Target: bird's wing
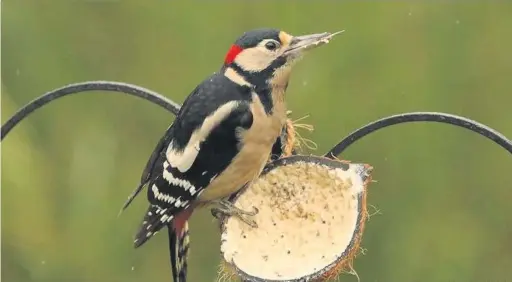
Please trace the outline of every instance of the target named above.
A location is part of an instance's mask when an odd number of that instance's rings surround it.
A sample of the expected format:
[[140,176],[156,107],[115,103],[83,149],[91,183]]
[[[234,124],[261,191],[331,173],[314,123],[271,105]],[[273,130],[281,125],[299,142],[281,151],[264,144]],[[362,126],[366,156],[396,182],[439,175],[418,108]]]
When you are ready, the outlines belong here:
[[135,189],[128,198],[121,209],[120,213],[128,207],[144,187],[148,186],[150,179],[155,177],[161,171],[157,164],[162,164],[166,157],[165,152],[169,145],[174,139],[176,147],[182,147],[188,140],[192,134],[193,129],[197,128],[206,119],[208,115],[215,111],[219,105],[223,105],[234,100],[247,100],[243,98],[251,96],[243,93],[248,90],[242,90],[233,84],[226,84],[226,78],[221,74],[215,73],[207,78],[193,90],[184,102],[172,125],[168,128],[163,136],[155,147],[143,171],[139,185]]
[[[155,162],[153,170],[157,172],[152,173],[148,183],[148,197],[150,205],[135,240],[135,247],[140,246],[165,225],[169,223],[181,212],[187,209],[216,175],[222,172],[229,164],[238,152],[238,132],[240,128],[249,128],[252,124],[252,114],[248,103],[243,101],[230,101],[210,111],[198,126],[194,112],[198,111],[204,113],[204,108],[210,106],[204,106],[201,111],[192,107],[172,124],[170,133],[171,137],[169,144],[163,153],[165,157],[163,162]],[[202,102],[196,102],[194,107],[201,108]]]

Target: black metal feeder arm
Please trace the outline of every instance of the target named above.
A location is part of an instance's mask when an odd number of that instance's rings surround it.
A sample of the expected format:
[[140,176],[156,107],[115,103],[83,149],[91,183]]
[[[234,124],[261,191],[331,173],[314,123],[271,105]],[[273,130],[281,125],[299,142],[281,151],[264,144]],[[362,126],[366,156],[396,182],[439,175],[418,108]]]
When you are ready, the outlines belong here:
[[[31,113],[49,103],[59,98],[72,94],[90,91],[102,91],[117,92],[136,96],[162,107],[175,115],[179,112],[180,105],[158,93],[142,87],[126,83],[109,81],[88,81],[86,82],[71,84],[48,92],[30,102],[13,115],[9,120],[2,125],[1,130],[1,140],[3,140],[14,127]],[[356,130],[343,139],[326,154],[327,157],[332,158],[339,155],[351,145],[365,136],[380,129],[393,125],[411,122],[432,122],[445,123],[465,128],[477,133],[493,141],[502,147],[510,153],[512,153],[512,142],[503,135],[495,130],[485,125],[461,116],[436,112],[413,112],[390,116],[370,123]]]

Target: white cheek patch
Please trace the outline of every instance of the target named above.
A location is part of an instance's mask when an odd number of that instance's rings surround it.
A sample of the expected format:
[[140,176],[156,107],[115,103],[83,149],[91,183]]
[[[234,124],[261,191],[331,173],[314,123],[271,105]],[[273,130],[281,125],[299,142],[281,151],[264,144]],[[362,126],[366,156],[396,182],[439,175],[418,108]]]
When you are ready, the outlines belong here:
[[204,120],[200,128],[197,129],[193,132],[187,145],[181,152],[174,149],[173,142],[170,143],[166,152],[167,159],[170,165],[176,168],[182,173],[187,171],[193,164],[200,150],[200,144],[208,137],[212,130],[231,114],[232,111],[238,106],[239,102],[237,101],[231,101],[221,106]]
[[235,59],[235,63],[239,66],[246,71],[252,72],[256,72],[261,71],[267,68],[275,59],[279,55],[276,53],[267,51],[260,46],[257,47],[246,49],[239,53]]

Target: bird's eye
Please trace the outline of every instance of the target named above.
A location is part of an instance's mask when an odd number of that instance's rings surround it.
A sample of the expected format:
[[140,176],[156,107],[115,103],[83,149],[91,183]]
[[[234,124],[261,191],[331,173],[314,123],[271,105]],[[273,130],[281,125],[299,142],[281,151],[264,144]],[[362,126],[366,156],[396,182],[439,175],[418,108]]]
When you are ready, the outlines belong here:
[[266,49],[270,50],[271,51],[272,51],[278,48],[279,44],[275,41],[268,41],[265,45]]

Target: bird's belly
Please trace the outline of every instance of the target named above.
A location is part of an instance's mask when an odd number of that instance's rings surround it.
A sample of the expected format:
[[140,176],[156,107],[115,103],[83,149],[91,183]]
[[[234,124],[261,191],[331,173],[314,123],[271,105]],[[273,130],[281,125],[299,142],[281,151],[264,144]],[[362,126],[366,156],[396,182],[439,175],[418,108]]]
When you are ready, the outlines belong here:
[[247,183],[257,178],[263,169],[269,158],[273,146],[280,134],[286,120],[286,108],[284,103],[275,100],[274,107],[271,114],[267,114],[262,103],[258,96],[254,92],[251,107],[253,115],[253,123],[249,129],[238,133],[240,144],[240,150],[232,161],[225,170],[214,179],[199,196],[199,202],[205,202],[227,197],[240,189]]
[[200,195],[199,200],[204,202],[226,197],[234,193],[243,187],[242,186],[258,177],[270,157],[272,147],[280,133],[281,126],[276,126],[276,129],[268,127],[266,131],[255,132],[248,132],[244,137],[244,145],[230,164],[221,174],[216,177]]

